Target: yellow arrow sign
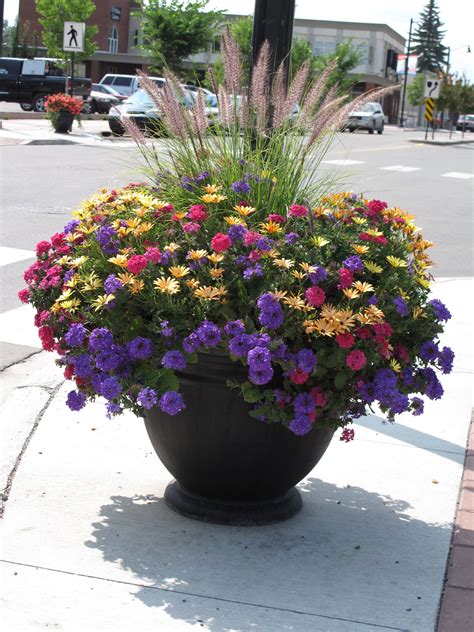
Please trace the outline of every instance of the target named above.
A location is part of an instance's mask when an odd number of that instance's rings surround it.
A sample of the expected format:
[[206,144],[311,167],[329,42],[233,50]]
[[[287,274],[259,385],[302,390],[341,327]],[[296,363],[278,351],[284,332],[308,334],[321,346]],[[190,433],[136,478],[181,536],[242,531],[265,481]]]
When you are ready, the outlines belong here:
[[432,98],[426,98],[425,101],[425,119],[428,121],[432,122],[433,118],[433,114],[435,105],[435,100]]

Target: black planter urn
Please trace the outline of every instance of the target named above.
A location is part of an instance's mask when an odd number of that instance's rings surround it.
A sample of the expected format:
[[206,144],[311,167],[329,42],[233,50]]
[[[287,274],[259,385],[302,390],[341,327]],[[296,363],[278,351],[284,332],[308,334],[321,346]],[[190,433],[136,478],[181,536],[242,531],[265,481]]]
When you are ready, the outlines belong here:
[[52,124],[54,129],[56,133],[67,133],[71,131],[74,118],[74,115],[70,112],[66,110],[60,110],[57,117],[52,118]]
[[159,458],[176,480],[168,485],[165,492],[165,503],[182,515],[209,522],[238,525],[252,525],[273,523],[292,517],[302,508],[301,495],[295,487],[315,466],[326,450],[335,430],[324,426],[316,426],[305,436],[296,436],[279,423],[264,423],[248,415],[250,407],[243,399],[239,391],[228,387],[226,381],[230,379],[242,382],[247,379],[247,368],[226,356],[200,353],[198,362],[179,374],[181,392],[188,407],[175,416],[169,416],[156,407],[145,413],[145,425],[152,444]]

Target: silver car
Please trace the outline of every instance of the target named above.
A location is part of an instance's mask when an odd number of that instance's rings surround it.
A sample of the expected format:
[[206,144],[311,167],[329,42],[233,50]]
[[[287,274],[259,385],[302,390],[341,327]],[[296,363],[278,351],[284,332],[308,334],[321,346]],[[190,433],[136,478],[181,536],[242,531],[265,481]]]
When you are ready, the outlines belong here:
[[351,132],[353,132],[357,129],[362,129],[367,130],[369,134],[373,134],[376,130],[378,134],[382,134],[384,130],[384,114],[381,105],[376,102],[369,102],[356,111],[351,112],[347,121],[345,124],[343,129],[347,129]]

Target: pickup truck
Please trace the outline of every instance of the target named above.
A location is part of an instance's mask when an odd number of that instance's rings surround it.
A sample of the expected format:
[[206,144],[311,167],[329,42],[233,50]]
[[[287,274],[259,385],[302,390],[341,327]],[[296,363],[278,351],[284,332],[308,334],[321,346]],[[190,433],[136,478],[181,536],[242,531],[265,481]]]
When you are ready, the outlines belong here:
[[[45,98],[51,94],[62,93],[69,93],[71,79],[60,75],[61,71],[47,60],[36,59],[0,58],[0,101],[16,102],[25,110],[32,110],[39,112],[45,112]],[[85,100],[89,97],[91,90],[91,79],[75,78],[73,82],[73,94],[77,97],[81,97]]]

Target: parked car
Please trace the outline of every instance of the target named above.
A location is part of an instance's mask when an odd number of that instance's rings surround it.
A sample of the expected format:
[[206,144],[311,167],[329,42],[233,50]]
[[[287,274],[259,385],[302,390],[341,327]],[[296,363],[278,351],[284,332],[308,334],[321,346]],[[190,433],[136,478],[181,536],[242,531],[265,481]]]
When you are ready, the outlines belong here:
[[[45,100],[50,94],[65,93],[69,91],[71,79],[62,75],[61,69],[51,64],[52,60],[44,59],[0,58],[0,100],[19,103],[23,110],[33,110],[39,112],[45,112]],[[91,89],[91,80],[84,78],[75,78],[73,84],[74,96],[81,97],[85,100],[89,96]]]
[[376,130],[378,134],[382,134],[384,130],[384,114],[381,105],[376,102],[369,102],[357,110],[351,112],[346,123],[343,126],[342,131],[347,128],[350,132],[354,132],[357,129],[363,129],[367,130],[369,134],[373,134]]
[[456,129],[460,131],[467,131],[474,132],[474,114],[468,114],[464,115],[459,115],[456,125]]
[[[109,86],[121,94],[126,96],[130,96],[138,90],[140,86],[140,78],[136,75],[107,74],[101,79],[100,84]],[[158,77],[148,77],[152,80],[160,87],[164,85],[166,81],[164,78]]]
[[[111,107],[108,116],[108,121],[110,129],[114,134],[120,136],[124,134],[125,130],[121,122],[121,117],[133,119],[141,131],[150,135],[160,135],[164,132],[161,123],[161,113],[149,95],[144,89],[140,88],[132,95],[120,104]],[[184,96],[186,107],[192,107],[194,103],[194,99],[190,91],[184,90]]]
[[112,105],[118,104],[127,98],[126,96],[122,95],[109,86],[107,85],[98,84],[94,83],[89,97],[83,107],[83,112],[87,114],[92,113],[108,113]]

